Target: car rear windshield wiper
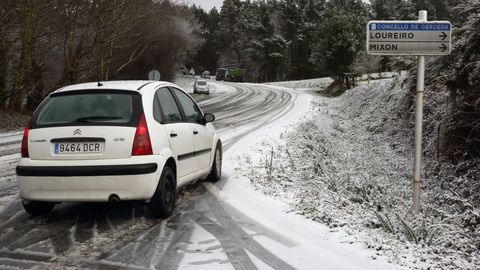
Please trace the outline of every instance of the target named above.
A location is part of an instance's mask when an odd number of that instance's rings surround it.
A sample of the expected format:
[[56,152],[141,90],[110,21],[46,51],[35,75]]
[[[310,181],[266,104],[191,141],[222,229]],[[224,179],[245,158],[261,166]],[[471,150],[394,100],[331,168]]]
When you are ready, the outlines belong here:
[[86,116],[88,117],[84,117],[78,118],[71,122],[85,123],[98,121],[102,121],[115,120],[122,119],[122,117],[112,116]]

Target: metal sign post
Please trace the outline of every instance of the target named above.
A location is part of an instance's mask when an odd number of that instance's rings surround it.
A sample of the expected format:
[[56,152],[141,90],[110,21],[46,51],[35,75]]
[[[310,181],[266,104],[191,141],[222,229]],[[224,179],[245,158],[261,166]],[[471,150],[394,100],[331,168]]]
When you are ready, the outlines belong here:
[[415,214],[419,214],[420,204],[421,166],[422,148],[423,95],[424,91],[425,67],[425,55],[446,55],[450,53],[451,49],[451,23],[447,21],[437,21],[427,22],[427,11],[423,10],[419,12],[419,21],[370,21],[367,26],[367,53],[374,55],[418,55],[415,121],[414,166],[413,177],[413,210]]
[[[421,173],[422,140],[423,112],[423,98],[424,90],[425,68],[425,56],[421,55],[422,56],[418,56],[417,71],[416,103],[415,116],[415,129],[414,158],[413,186],[413,210],[415,214],[419,214],[420,202],[420,195]],[[419,21],[427,21],[427,11],[419,11]]]

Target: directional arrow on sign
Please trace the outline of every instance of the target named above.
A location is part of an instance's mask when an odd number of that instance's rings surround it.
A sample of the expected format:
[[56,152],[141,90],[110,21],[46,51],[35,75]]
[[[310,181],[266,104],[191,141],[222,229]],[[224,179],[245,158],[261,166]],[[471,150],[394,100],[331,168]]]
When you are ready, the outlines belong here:
[[452,27],[450,22],[446,21],[370,21],[367,26],[367,53],[374,55],[414,55],[423,56],[446,55],[450,53],[451,45],[451,35]]
[[446,39],[448,35],[444,32],[441,32],[443,33],[439,36],[443,39],[441,40],[445,40]]
[[441,44],[441,47],[438,48],[442,50],[442,52],[445,52],[446,51],[448,47],[444,44]]

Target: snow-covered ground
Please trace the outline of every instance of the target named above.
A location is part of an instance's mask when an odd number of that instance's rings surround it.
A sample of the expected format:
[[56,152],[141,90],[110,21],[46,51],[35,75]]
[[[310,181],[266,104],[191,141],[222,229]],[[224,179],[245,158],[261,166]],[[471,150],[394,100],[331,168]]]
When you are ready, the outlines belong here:
[[[232,256],[240,255],[241,267],[265,269],[360,269],[435,268],[474,268],[479,258],[463,258],[459,252],[445,253],[445,249],[436,249],[435,243],[445,240],[445,236],[438,234],[439,230],[426,222],[422,232],[410,231],[408,213],[410,191],[409,176],[411,170],[407,140],[392,144],[384,134],[407,128],[402,126],[383,127],[384,116],[396,113],[394,108],[403,90],[398,84],[387,81],[381,81],[349,91],[341,97],[334,99],[312,95],[306,90],[320,90],[330,83],[329,79],[281,83],[277,85],[235,84],[210,81],[213,91],[211,97],[200,102],[203,109],[217,109],[217,127],[224,144],[224,177],[216,184],[204,183],[207,193],[186,189],[181,196],[178,215],[160,223],[159,229],[150,229],[127,245],[118,253],[113,252],[102,262],[108,264],[118,259],[122,263],[122,255],[132,249],[140,253],[140,242],[145,241],[154,247],[166,241],[164,235],[171,235],[170,227],[182,225],[182,231],[174,232],[180,239],[172,243],[176,249],[165,254],[177,260],[179,269],[236,269]],[[8,192],[1,196],[0,208],[17,199],[13,176],[0,177],[0,186]],[[158,250],[144,254],[146,265],[157,265],[166,251]],[[2,168],[14,166],[19,154],[5,154],[0,161]],[[192,79],[183,78],[175,81],[186,90],[191,89]],[[81,248],[97,241],[115,242],[115,238],[98,239],[94,237],[81,244]],[[3,147],[13,144],[7,137],[13,135],[15,143],[21,138],[21,134],[6,134]],[[140,216],[140,225],[154,226],[148,219]],[[58,209],[59,213],[72,213],[67,205]],[[129,225],[128,221],[117,226],[114,231]],[[79,248],[70,247],[69,253],[75,255]],[[132,265],[130,256],[124,260]],[[102,248],[94,245],[96,253]],[[371,115],[375,115],[378,120],[372,121]],[[182,224],[177,218],[188,220]],[[242,242],[233,246],[232,241]],[[420,220],[429,221],[423,215]],[[35,223],[27,225],[35,229]],[[232,231],[221,234],[227,228]],[[375,106],[382,103],[387,106]],[[158,254],[154,260],[152,254]]]
[[298,91],[305,90],[319,90],[324,89],[330,85],[333,81],[333,79],[331,78],[322,78],[320,79],[301,80],[297,81],[289,81],[279,82],[265,83],[268,85],[280,86],[293,89]]
[[0,212],[12,201],[15,199],[18,190],[15,179],[14,168],[17,162],[20,157],[19,151],[20,147],[20,142],[22,138],[23,132],[17,132],[10,132],[0,133]]
[[[19,203],[14,177],[11,173],[19,156],[18,151],[20,134],[9,134],[4,137],[14,135],[15,140],[7,139],[1,149],[14,144],[18,153],[2,155],[1,167],[10,173],[0,181],[3,193],[0,204],[6,208],[1,213],[6,222],[2,226],[12,225],[2,236],[3,246],[22,246],[21,250],[8,248],[2,256],[16,256],[15,265],[22,265],[25,254],[40,246],[27,237],[13,238],[15,228],[27,234],[35,234],[53,247],[41,251],[42,256],[58,256],[57,265],[64,266],[78,261],[95,266],[93,258],[100,256],[99,266],[125,266],[146,265],[152,267],[173,267],[167,263],[173,259],[180,269],[237,269],[241,266],[247,269],[316,269],[320,266],[327,269],[383,269],[396,267],[380,258],[343,232],[334,230],[291,212],[290,205],[255,190],[251,184],[233,169],[239,161],[237,156],[249,153],[257,148],[264,138],[279,139],[281,131],[290,124],[304,118],[310,111],[312,96],[302,91],[298,92],[279,86],[221,83],[211,81],[214,91],[209,98],[200,102],[202,109],[216,111],[218,131],[224,143],[224,178],[216,184],[204,183],[207,192],[195,187],[182,191],[175,216],[164,221],[158,221],[144,216],[142,206],[120,206],[112,211],[106,210],[106,215],[95,211],[90,218],[89,204],[61,204],[40,226],[37,219],[29,219]],[[37,229],[55,228],[71,232],[67,240],[53,232],[43,233]],[[118,236],[131,239],[116,250],[107,251],[108,247],[118,246]],[[111,219],[122,208],[126,218]],[[185,79],[183,87],[188,88],[191,81]],[[137,259],[129,254],[141,254],[141,258]],[[101,219],[108,220],[107,224],[102,224]],[[69,241],[59,243],[58,239]],[[102,225],[94,226],[98,222]]]
[[192,76],[180,75],[179,73],[173,82],[189,93],[193,93],[193,87],[195,80],[195,78],[190,77]]
[[[291,130],[296,122],[309,116],[312,112],[311,106],[317,104],[312,102],[313,97],[308,94],[295,92],[281,86],[269,86],[280,91],[289,91],[297,97],[294,102],[295,106],[290,112],[269,125],[250,133],[225,152],[224,159],[224,179],[216,185],[206,184],[208,190],[224,201],[274,232],[284,237],[293,244],[287,246],[274,242],[262,235],[253,238],[297,269],[318,269],[320,262],[323,269],[391,269],[400,267],[389,263],[383,258],[376,255],[375,251],[366,249],[362,242],[357,240],[342,230],[330,228],[320,223],[309,220],[305,217],[294,213],[290,203],[296,199],[289,194],[281,200],[265,195],[254,188],[246,175],[250,175],[252,166],[239,161],[249,159],[255,162],[263,158],[269,151],[271,143],[282,139],[284,130]],[[309,81],[307,85],[325,85],[326,79]],[[227,131],[220,136],[229,136]],[[268,269],[259,264],[260,269]]]
[[[257,143],[235,161],[233,178],[243,179],[243,184],[249,183],[265,194],[274,197],[291,206],[292,211],[329,226],[332,231],[349,235],[344,241],[370,248],[374,254],[372,258],[382,258],[395,264],[411,268],[478,269],[480,258],[476,247],[467,248],[476,241],[464,234],[459,226],[433,218],[428,209],[435,205],[424,206],[425,212],[417,217],[410,212],[411,202],[411,141],[409,136],[402,137],[393,135],[409,133],[408,127],[402,124],[385,126],[385,121],[398,114],[407,90],[402,88],[401,80],[382,80],[350,90],[339,98],[315,97],[312,106],[299,122],[276,130],[272,135],[280,132],[280,136],[257,136]],[[283,84],[294,88],[304,88],[302,81],[295,87],[295,82],[287,82]]]

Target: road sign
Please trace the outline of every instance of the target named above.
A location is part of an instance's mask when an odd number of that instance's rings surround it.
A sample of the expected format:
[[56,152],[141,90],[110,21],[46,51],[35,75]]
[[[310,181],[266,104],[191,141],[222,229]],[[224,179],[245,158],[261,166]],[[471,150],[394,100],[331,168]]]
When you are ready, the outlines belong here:
[[367,25],[367,53],[375,55],[418,55],[415,121],[414,169],[412,179],[413,207],[414,213],[418,214],[420,210],[420,195],[422,144],[423,106],[423,102],[425,70],[425,56],[442,55],[450,54],[451,48],[451,33],[452,27],[449,21],[427,21],[427,11],[421,9],[418,21],[370,21]]
[[151,70],[148,74],[148,79],[150,80],[159,81],[161,79],[161,75],[159,71],[154,69],[155,70]]
[[449,21],[370,21],[367,26],[367,53],[374,55],[446,55],[450,53],[451,49],[451,31],[452,27]]

